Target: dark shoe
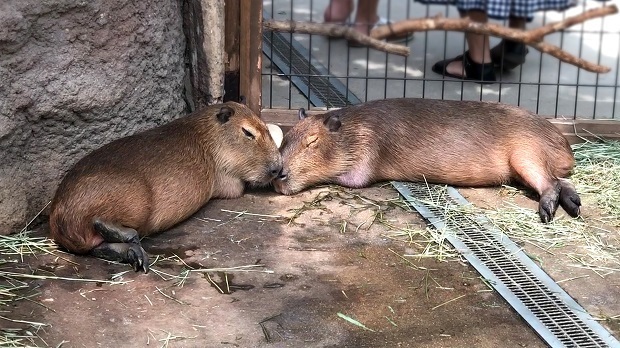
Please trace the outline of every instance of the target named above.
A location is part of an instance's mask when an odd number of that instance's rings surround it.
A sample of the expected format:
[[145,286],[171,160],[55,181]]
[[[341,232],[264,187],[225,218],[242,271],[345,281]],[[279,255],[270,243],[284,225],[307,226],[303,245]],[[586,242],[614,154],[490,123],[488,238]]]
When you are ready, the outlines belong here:
[[[494,83],[496,79],[494,68],[494,64],[492,62],[484,64],[474,62],[471,58],[467,50],[464,55],[460,55],[454,58],[441,61],[434,64],[431,71],[441,75],[463,80],[470,80],[477,83],[486,84]],[[446,71],[446,67],[453,61],[462,61],[465,76],[452,74]]]
[[525,44],[508,40],[502,40],[500,43],[491,49],[491,59],[495,66],[505,71],[511,70],[524,63],[529,50]]

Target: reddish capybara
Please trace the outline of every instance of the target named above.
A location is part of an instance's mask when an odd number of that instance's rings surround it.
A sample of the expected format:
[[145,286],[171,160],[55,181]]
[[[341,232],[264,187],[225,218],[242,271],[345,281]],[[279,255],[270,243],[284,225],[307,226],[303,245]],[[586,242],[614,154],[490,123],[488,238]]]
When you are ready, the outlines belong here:
[[232,198],[242,196],[245,185],[268,185],[281,170],[282,162],[278,149],[262,120],[244,105],[228,102],[224,104],[210,106],[164,125],[114,141],[94,151],[76,163],[65,176],[58,188],[51,205],[50,220],[51,237],[59,244],[73,253],[84,254],[131,264],[136,271],[148,272],[148,257],[140,243],[140,237],[167,229],[191,216],[211,198]]
[[275,191],[289,195],[319,183],[332,183],[355,188],[363,187],[376,182],[391,180],[408,181],[421,181],[467,187],[499,185],[513,181],[523,184],[539,194],[539,216],[544,223],[552,220],[559,203],[571,217],[579,216],[580,199],[572,184],[566,179],[574,165],[574,158],[568,141],[550,122],[521,108],[500,103],[403,98],[373,101],[317,115],[305,117],[304,109],[300,109],[301,121],[285,134],[280,150],[283,157],[283,170],[274,182]]

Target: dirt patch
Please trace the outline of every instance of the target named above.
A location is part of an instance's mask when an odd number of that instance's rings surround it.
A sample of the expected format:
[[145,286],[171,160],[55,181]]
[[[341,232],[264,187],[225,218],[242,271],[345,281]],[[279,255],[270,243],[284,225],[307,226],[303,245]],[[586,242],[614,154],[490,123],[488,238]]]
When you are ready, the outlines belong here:
[[[484,284],[472,267],[457,259],[441,262],[431,258],[410,258],[401,255],[419,253],[423,244],[391,236],[389,226],[406,226],[412,230],[426,227],[419,216],[393,204],[399,195],[389,185],[360,190],[317,188],[289,198],[269,192],[253,191],[239,199],[212,201],[192,218],[171,230],[144,240],[144,245],[154,261],[157,254],[161,255],[148,275],[135,273],[126,266],[91,258],[59,253],[28,258],[14,267],[64,277],[125,281],[125,284],[91,283],[63,280],[36,280],[36,292],[30,301],[18,301],[10,310],[11,318],[37,321],[48,324],[36,332],[38,345],[72,347],[117,346],[224,347],[452,347],[545,347],[544,343],[501,298]],[[618,275],[613,274],[602,277],[587,269],[578,268],[561,252],[551,254],[530,245],[523,245],[555,280],[566,280],[561,285],[594,316],[609,319],[620,312]],[[495,206],[507,200],[535,210],[536,202],[519,195],[508,197],[498,189],[466,189],[460,193],[479,206]],[[610,319],[605,323],[616,336],[620,332],[617,323]],[[347,321],[343,316],[356,320],[368,329],[362,328]],[[213,270],[183,273],[189,267]],[[10,327],[20,327],[19,323],[10,322]],[[38,233],[44,234],[47,230],[43,225]],[[236,270],[213,269],[241,267]]]

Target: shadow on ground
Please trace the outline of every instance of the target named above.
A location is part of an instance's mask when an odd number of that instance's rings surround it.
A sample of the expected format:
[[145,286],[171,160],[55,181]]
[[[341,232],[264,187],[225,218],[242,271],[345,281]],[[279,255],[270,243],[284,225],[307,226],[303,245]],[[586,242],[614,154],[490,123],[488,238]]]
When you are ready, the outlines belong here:
[[[544,343],[498,295],[487,288],[473,269],[463,262],[405,257],[401,255],[419,253],[425,244],[418,237],[402,238],[390,233],[390,226],[422,230],[425,225],[417,214],[406,211],[395,204],[398,195],[389,185],[361,190],[317,188],[292,197],[280,196],[270,192],[253,191],[236,200],[213,200],[192,218],[171,230],[145,240],[144,245],[154,261],[157,254],[162,255],[152,267],[154,271],[146,275],[128,271],[117,278],[128,283],[116,284],[62,280],[39,280],[34,301],[19,301],[11,314],[13,318],[33,320],[48,324],[37,332],[41,339],[39,345],[71,347],[169,346],[178,347],[545,347]],[[76,278],[107,279],[128,269],[126,265],[111,264],[102,260],[59,253],[31,258],[15,267],[34,269],[36,273]],[[618,278],[596,279],[589,277],[562,285],[594,315],[618,314]],[[467,198],[481,205],[493,205],[502,199],[496,189],[473,190],[461,190]],[[576,271],[550,255],[543,264],[553,277],[565,278]],[[193,268],[247,267],[242,270],[190,272],[179,285],[179,277],[186,265]],[[339,317],[338,312],[365,325],[365,329]],[[521,196],[519,203],[534,208],[536,203]],[[165,274],[177,277],[173,280],[165,280]]]

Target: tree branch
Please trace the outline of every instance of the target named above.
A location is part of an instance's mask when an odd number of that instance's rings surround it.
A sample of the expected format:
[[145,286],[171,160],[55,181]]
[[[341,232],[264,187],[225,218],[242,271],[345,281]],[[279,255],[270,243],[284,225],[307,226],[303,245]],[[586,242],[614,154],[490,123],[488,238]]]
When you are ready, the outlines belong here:
[[544,36],[590,19],[617,13],[618,9],[614,4],[589,10],[579,15],[567,18],[562,21],[548,24],[542,27],[526,31],[507,28],[501,25],[489,23],[472,22],[469,18],[449,19],[440,17],[406,20],[375,28],[371,32],[371,38],[382,39],[392,34],[403,34],[418,31],[440,30],[468,32],[494,36],[524,43],[544,53],[554,56],[560,60],[592,72],[603,73],[610,72],[610,68],[585,61],[555,46],[542,42]]
[[388,43],[360,33],[349,27],[337,24],[331,24],[307,22],[283,21],[268,19],[263,21],[263,27],[268,30],[283,32],[291,32],[307,34],[313,34],[334,37],[342,37],[350,41],[354,41],[366,46],[382,51],[403,56],[407,56],[411,53],[409,47],[401,45]]

